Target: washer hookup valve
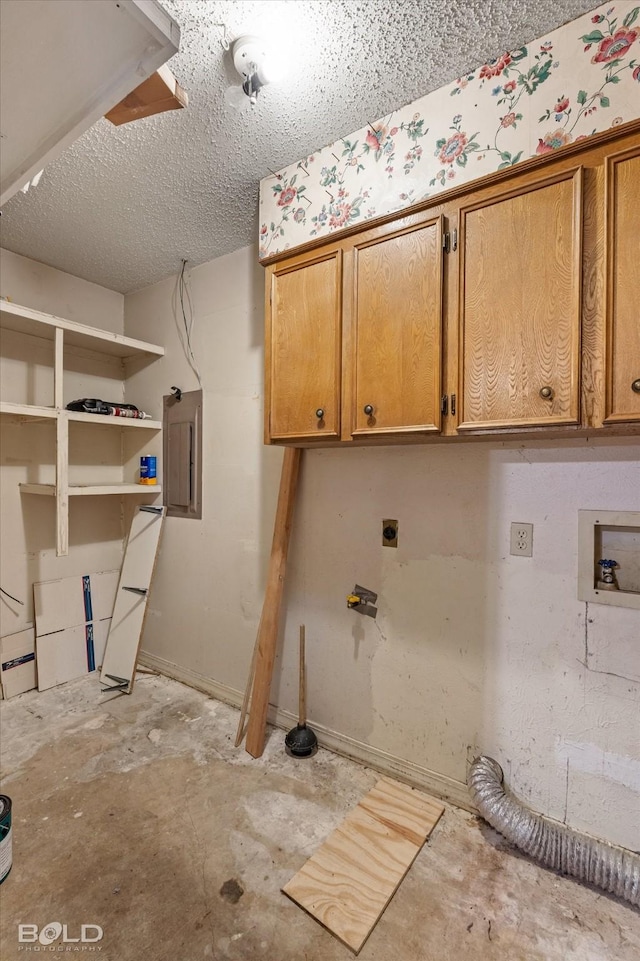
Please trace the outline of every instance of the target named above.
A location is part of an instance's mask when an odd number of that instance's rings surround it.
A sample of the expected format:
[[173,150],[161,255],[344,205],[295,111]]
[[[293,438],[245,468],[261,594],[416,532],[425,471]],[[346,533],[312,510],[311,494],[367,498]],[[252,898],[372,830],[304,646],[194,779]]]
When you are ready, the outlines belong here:
[[377,600],[377,594],[356,584],[353,593],[347,595],[347,606],[359,613],[375,618],[377,614],[377,608],[374,606]]

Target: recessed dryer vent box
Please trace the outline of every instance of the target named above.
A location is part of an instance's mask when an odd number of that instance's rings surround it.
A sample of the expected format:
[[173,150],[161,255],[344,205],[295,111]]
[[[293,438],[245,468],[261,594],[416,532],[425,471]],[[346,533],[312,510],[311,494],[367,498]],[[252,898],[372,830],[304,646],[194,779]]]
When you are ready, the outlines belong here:
[[[592,511],[580,510],[579,518],[578,598],[583,601],[640,609],[640,511]],[[616,561],[613,571],[614,585],[604,583],[601,560]]]

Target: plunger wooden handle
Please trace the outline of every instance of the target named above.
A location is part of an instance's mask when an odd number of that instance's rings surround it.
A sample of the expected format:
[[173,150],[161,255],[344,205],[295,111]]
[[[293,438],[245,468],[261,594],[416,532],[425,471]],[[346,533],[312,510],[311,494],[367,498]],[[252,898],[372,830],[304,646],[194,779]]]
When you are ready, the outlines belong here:
[[306,680],[305,657],[305,625],[300,625],[299,652],[299,721],[298,719],[299,726],[304,727],[306,723]]

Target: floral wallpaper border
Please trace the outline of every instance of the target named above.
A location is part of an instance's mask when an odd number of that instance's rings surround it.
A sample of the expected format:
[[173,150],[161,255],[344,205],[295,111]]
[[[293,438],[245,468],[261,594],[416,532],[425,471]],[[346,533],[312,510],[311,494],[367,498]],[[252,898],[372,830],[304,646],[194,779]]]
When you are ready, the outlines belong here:
[[640,4],[627,1],[604,5],[523,48],[503,53],[469,74],[260,181],[259,259],[263,259],[360,222],[407,207],[447,189],[554,150],[640,116]]

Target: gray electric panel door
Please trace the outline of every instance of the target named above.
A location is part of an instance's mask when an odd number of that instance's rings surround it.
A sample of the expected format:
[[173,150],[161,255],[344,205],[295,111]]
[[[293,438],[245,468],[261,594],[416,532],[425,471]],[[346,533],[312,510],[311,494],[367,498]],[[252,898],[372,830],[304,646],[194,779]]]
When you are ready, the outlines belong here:
[[167,509],[167,516],[201,519],[202,515],[202,422],[203,400],[202,390],[181,393],[179,401],[175,395],[164,396],[163,437],[163,502]]

